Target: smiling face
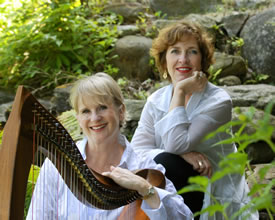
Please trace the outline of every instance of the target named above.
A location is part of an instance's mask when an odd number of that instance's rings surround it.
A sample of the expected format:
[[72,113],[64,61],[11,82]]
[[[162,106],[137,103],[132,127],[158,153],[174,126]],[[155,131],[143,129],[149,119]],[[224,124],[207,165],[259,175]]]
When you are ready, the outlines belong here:
[[119,133],[120,123],[123,119],[123,107],[118,107],[111,102],[107,102],[104,104],[95,103],[91,102],[91,99],[85,98],[79,99],[78,108],[78,112],[77,117],[79,124],[83,131],[83,132],[90,142],[96,144],[101,144],[105,141],[111,140],[117,140]]
[[201,54],[196,38],[190,35],[190,36],[183,37],[180,41],[173,45],[168,47],[166,54],[166,67],[171,78],[174,87],[176,83],[182,80],[192,76],[192,74],[196,71],[200,71],[201,69]]

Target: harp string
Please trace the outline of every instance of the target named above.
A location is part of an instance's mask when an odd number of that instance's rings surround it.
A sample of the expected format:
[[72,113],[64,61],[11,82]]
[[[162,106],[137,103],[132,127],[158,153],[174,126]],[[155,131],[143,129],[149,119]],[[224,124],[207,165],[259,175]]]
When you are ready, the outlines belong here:
[[[32,157],[32,173],[33,171],[32,176],[32,195],[34,191],[34,169],[35,157],[34,159],[35,155],[35,151],[36,141],[35,143],[36,138],[36,134],[35,130],[37,129],[34,129],[33,130],[33,143],[32,150],[33,148]],[[34,128],[35,128],[36,124],[36,122],[35,117],[36,119],[35,113],[35,109],[33,112],[33,124]],[[32,219],[33,217],[33,201],[32,203]]]
[[[41,151],[41,156],[39,160],[42,161],[41,158],[48,157],[57,168],[61,176],[65,181],[69,188],[82,204],[86,205],[88,204],[103,209],[113,209],[129,203],[139,198],[137,192],[132,192],[128,190],[124,189],[118,191],[111,187],[107,187],[99,181],[95,177],[84,161],[81,161],[81,155],[70,136],[65,131],[62,125],[48,113],[38,105],[36,105],[35,120],[38,122],[34,125],[38,140],[36,143]],[[81,210],[81,205],[79,208],[79,213]]]

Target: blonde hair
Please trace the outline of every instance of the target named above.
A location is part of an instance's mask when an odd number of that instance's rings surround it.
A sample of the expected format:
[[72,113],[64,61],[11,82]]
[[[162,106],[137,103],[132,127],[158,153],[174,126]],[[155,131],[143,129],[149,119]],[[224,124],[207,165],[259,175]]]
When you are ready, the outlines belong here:
[[79,111],[79,100],[84,102],[84,98],[87,100],[86,98],[91,99],[92,102],[99,104],[107,104],[113,103],[118,107],[122,106],[125,108],[123,96],[121,92],[120,88],[117,83],[112,77],[105,73],[100,72],[91,76],[83,78],[77,81],[74,85],[71,91],[70,95],[70,99],[71,105],[78,115]]
[[[182,21],[175,23],[164,28],[160,30],[159,34],[157,38],[153,40],[152,47],[150,53],[154,58],[161,77],[166,70],[166,54],[168,47],[173,45],[180,41],[185,36],[193,36],[197,40],[198,44],[202,57],[201,65],[202,67],[202,71],[208,75],[208,69],[213,62],[214,49],[210,38],[205,30],[197,24],[190,22],[182,20]],[[169,74],[168,75],[168,79],[171,80]]]

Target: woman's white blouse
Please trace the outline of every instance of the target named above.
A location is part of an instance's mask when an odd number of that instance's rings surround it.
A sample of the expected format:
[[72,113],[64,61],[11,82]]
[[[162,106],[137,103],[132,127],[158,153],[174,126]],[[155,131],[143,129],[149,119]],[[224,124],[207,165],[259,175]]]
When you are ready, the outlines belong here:
[[[158,154],[164,151],[177,154],[182,154],[186,152],[195,151],[200,152],[206,155],[211,163],[214,173],[218,168],[218,164],[221,159],[227,155],[237,150],[235,144],[225,144],[213,147],[212,145],[229,137],[227,133],[221,133],[210,139],[203,141],[202,140],[205,135],[215,130],[222,125],[230,121],[232,116],[232,102],[230,96],[222,89],[208,82],[203,92],[193,93],[186,107],[177,107],[169,112],[170,103],[171,101],[173,88],[172,84],[158,90],[149,97],[143,109],[139,123],[131,142],[132,146],[136,152],[144,156],[148,156],[153,159]],[[228,209],[229,214],[237,211],[250,200],[247,196],[248,188],[244,176],[238,175],[228,175],[211,185],[209,189],[211,192],[222,204],[226,202],[232,202],[232,204]],[[209,196],[205,194],[204,207],[207,207],[211,202]],[[211,217],[204,214],[200,219],[221,219],[217,216]],[[258,219],[257,213],[250,219]]]
[[[101,210],[82,203],[77,199],[69,189],[58,172],[56,168],[50,160],[46,159],[40,171],[40,174],[37,181],[32,199],[27,216],[27,220],[51,220],[55,219],[62,220],[74,220],[78,219],[85,220],[116,220],[124,207],[112,210]],[[185,220],[193,219],[191,210],[185,205],[183,199],[177,193],[172,183],[166,178],[166,190],[155,187],[160,197],[161,203],[158,209],[151,209],[144,200],[140,206],[150,219],[154,220],[187,219]],[[132,149],[125,137],[121,135],[120,138],[120,142],[125,148],[119,166],[131,170],[147,168],[158,169],[164,173],[164,169],[161,165],[157,165],[153,160],[139,157]],[[87,140],[85,137],[83,140],[77,143],[77,145],[84,159],[86,159],[85,150]]]

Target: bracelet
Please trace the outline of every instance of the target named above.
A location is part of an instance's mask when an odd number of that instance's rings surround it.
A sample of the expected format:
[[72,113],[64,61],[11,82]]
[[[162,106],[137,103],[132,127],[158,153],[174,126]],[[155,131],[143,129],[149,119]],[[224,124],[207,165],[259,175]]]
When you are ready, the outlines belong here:
[[148,190],[147,194],[145,196],[144,195],[142,199],[145,200],[149,198],[150,197],[155,194],[155,191],[154,186],[151,185],[149,189]]

